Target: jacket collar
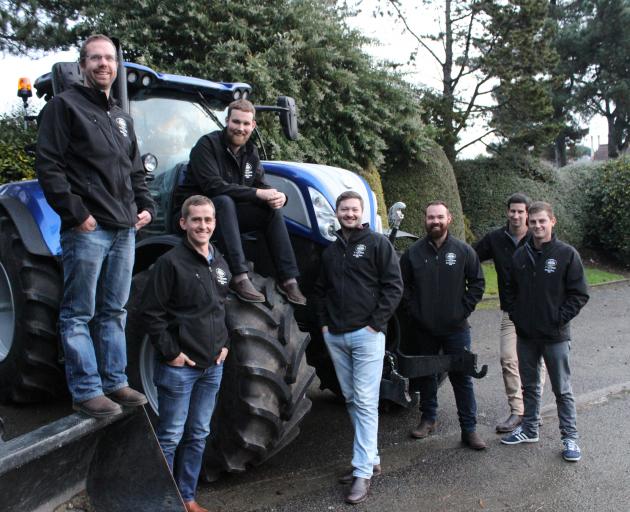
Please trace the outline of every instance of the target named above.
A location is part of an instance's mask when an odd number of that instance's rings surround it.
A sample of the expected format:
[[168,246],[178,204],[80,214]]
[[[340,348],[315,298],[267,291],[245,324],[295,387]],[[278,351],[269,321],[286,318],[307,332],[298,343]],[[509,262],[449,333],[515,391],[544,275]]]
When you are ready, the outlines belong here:
[[111,94],[109,97],[102,91],[94,88],[85,86],[80,84],[73,84],[73,86],[76,90],[90,101],[105,110],[109,110],[118,104]]
[[434,243],[432,238],[427,234],[424,238],[425,243],[433,250],[437,253],[445,248],[450,244],[451,238],[450,232],[447,231],[447,235],[442,245],[438,248]]
[[353,229],[348,240],[344,238],[342,229],[337,230],[336,233],[337,239],[345,245],[347,243],[353,243],[362,239],[369,235],[371,231],[369,223],[362,223],[362,229]]
[[[519,242],[516,247],[519,247],[530,241],[531,237],[531,232],[530,234],[529,229],[524,236]],[[505,236],[509,238],[512,242],[514,240],[513,239],[510,233],[509,228],[509,220],[506,224],[504,231]]]
[[[208,260],[203,255],[199,253],[189,241],[185,234],[182,240],[182,245],[190,251],[205,264],[208,265]],[[214,259],[215,255],[215,251],[213,246],[210,242],[209,246],[209,250]]]
[[[221,143],[227,152],[234,156],[235,156],[230,147],[228,142],[227,135],[227,128],[223,128],[221,132]],[[248,155],[252,152],[254,145],[250,138],[245,144],[243,149],[238,152],[245,151],[245,154]]]

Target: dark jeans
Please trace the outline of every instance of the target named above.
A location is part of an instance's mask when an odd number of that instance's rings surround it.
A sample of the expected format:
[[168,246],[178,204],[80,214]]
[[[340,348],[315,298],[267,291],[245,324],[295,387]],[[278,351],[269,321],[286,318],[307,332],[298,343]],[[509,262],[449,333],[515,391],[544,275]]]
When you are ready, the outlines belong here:
[[[474,432],[476,428],[476,422],[477,406],[473,386],[472,377],[458,372],[449,372],[448,376],[454,392],[460,426],[463,432]],[[419,333],[421,344],[416,352],[420,355],[437,355],[442,348],[443,353],[448,355],[461,353],[470,349],[471,345],[470,329],[466,328],[456,333],[436,336],[425,332]],[[420,408],[423,418],[432,421],[436,421],[438,405],[437,394],[438,385],[437,376],[433,376],[414,379],[413,388],[420,392]]]
[[570,341],[555,343],[541,343],[517,337],[517,351],[519,363],[519,371],[523,388],[524,413],[523,422],[523,431],[532,437],[538,432],[541,389],[539,382],[540,367],[539,362],[542,356],[547,369],[547,373],[556,401],[561,437],[577,439],[578,435],[576,424],[576,409],[570,379],[569,357],[570,349]]
[[263,204],[258,204],[247,202],[235,202],[230,196],[222,195],[211,198],[216,208],[217,226],[215,233],[219,247],[225,256],[232,274],[246,273],[248,270],[247,261],[244,254],[240,234],[249,231],[260,231],[265,238],[279,278],[283,280],[299,276],[299,272],[284,220],[280,210],[275,210]]

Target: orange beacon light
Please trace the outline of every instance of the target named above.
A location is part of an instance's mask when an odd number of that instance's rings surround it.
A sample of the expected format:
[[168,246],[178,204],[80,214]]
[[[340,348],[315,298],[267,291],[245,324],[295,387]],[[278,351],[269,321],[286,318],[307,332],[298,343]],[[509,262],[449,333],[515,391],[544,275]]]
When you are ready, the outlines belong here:
[[28,98],[32,97],[32,89],[30,79],[26,77],[20,77],[18,83],[18,89],[17,96],[22,98],[22,99],[26,107],[27,101],[28,103]]

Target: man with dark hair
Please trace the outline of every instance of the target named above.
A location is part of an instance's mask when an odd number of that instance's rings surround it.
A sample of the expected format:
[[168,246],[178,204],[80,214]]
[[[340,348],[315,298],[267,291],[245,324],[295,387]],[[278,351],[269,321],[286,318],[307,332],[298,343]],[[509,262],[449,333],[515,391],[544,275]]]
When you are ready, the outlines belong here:
[[[469,351],[471,347],[470,328],[467,319],[483,296],[485,282],[477,254],[469,245],[451,236],[448,229],[453,217],[443,201],[434,201],[427,205],[425,223],[427,236],[413,244],[403,255],[400,262],[405,289],[403,302],[416,325],[420,355],[437,355],[440,350],[449,355]],[[476,431],[476,418],[477,408],[471,376],[456,372],[448,373],[454,391],[461,430],[461,440],[467,446],[476,450],[485,449],[486,445]],[[434,432],[437,422],[437,375],[417,379],[413,384],[420,392],[420,409],[422,414],[419,426],[410,433],[413,438],[422,439]]]
[[224,303],[227,295],[230,276],[227,264],[210,243],[215,224],[215,210],[211,200],[203,196],[192,196],[183,203],[180,225],[185,234],[183,242],[159,258],[155,264],[144,292],[140,308],[148,334],[160,360],[153,379],[158,391],[159,413],[156,435],[181,494],[188,512],[208,512],[195,501],[195,492],[211,420],[223,373],[223,362],[227,356],[229,340],[225,320]]
[[150,222],[154,214],[154,205],[145,183],[145,176],[131,117],[118,107],[110,92],[117,75],[117,54],[115,46],[109,38],[99,34],[87,38],[80,51],[80,67],[84,77],[84,85],[77,84],[57,95],[44,107],[39,130],[35,166],[40,184],[49,203],[61,218],[61,239],[64,286],[59,323],[64,352],[67,381],[76,409],[94,417],[102,417],[122,413],[120,405],[137,406],[147,402],[143,394],[129,388],[126,377],[125,306],[129,294],[134,257],[135,232]]
[[354,505],[366,500],[372,478],[381,472],[377,446],[379,393],[383,366],[387,325],[397,306],[402,295],[402,283],[396,254],[392,245],[386,237],[370,230],[369,225],[362,223],[363,203],[361,195],[350,190],[337,197],[336,212],[341,228],[337,233],[337,240],[324,251],[320,275],[315,287],[318,320],[344,396],[354,431],[352,470],[340,477],[340,482],[352,484],[345,501]]
[[[504,385],[510,409],[510,415],[505,421],[496,425],[496,432],[501,433],[511,432],[521,423],[523,414],[523,403],[520,377],[518,370],[518,359],[516,351],[516,332],[513,324],[505,310],[505,288],[515,250],[529,241],[531,237],[528,231],[527,218],[527,210],[531,202],[529,197],[521,193],[514,193],[507,200],[507,226],[491,231],[473,246],[482,262],[493,258],[498,283],[500,306],[503,313],[500,328],[500,359]],[[544,365],[541,371],[541,390],[544,385]]]
[[296,278],[299,272],[287,230],[280,210],[288,200],[285,194],[268,186],[264,179],[264,172],[256,147],[249,139],[256,126],[254,105],[243,99],[232,102],[228,108],[227,125],[223,131],[217,131],[204,135],[191,150],[189,166],[183,182],[176,191],[175,205],[178,210],[186,197],[195,194],[204,194],[212,199],[218,212],[217,237],[220,249],[224,252],[233,276],[230,288],[243,300],[249,302],[264,302],[265,296],[253,286],[248,277],[248,267],[239,233],[256,230],[262,231],[266,240],[279,278],[278,288],[293,304],[306,305],[306,299],[300,291]]
[[563,450],[563,459],[573,462],[581,459],[581,451],[577,443],[576,411],[570,379],[569,358],[571,339],[569,323],[579,312],[589,299],[582,263],[579,255],[573,247],[557,239],[553,231],[556,221],[551,205],[544,202],[533,202],[528,211],[528,224],[532,235],[532,239],[514,253],[505,295],[506,309],[516,328],[519,368],[523,389],[524,411],[522,425],[500,441],[505,444],[533,443],[538,441],[540,402],[540,358],[544,359],[552,389],[556,399]]

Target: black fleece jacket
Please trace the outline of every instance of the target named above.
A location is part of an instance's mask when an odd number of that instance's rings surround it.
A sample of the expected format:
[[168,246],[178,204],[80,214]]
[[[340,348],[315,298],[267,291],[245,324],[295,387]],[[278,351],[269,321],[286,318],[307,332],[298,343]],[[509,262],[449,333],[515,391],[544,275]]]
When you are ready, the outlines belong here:
[[473,247],[477,253],[481,262],[492,258],[497,275],[500,305],[501,309],[505,312],[505,289],[509,274],[512,262],[512,257],[517,248],[522,246],[530,240],[531,236],[529,232],[516,244],[509,233],[509,224],[505,227],[488,232],[483,238],[473,245]]
[[214,360],[223,347],[229,347],[228,333],[225,321],[225,302],[231,277],[227,264],[219,252],[211,246],[214,256],[210,263],[190,245],[185,237],[183,242],[160,257],[152,268],[149,280],[144,291],[140,308],[146,330],[162,361],[170,361],[183,352],[195,362],[197,368],[206,368],[214,364]]
[[51,99],[43,109],[38,136],[35,167],[39,181],[48,202],[61,218],[63,230],[77,226],[87,219],[90,214],[104,227],[119,228],[132,227],[137,223],[137,212],[145,210],[155,217],[154,204],[145,182],[145,172],[140,158],[132,119],[101,91],[80,85],[74,86]]
[[196,194],[203,194],[210,198],[220,195],[226,195],[232,198],[236,202],[258,202],[265,203],[256,197],[256,189],[269,187],[264,180],[264,171],[255,145],[250,140],[240,150],[237,157],[229,150],[225,130],[217,131],[202,136],[192,149],[190,155],[190,159],[183,183],[177,189],[175,195],[175,211],[179,211],[186,198]]
[[553,235],[552,240],[542,245],[541,251],[537,251],[531,242],[521,247],[515,252],[506,289],[506,309],[515,325],[518,336],[523,339],[550,343],[571,340],[569,321],[576,316],[589,299],[583,267],[579,254],[573,247],[559,240]]
[[350,332],[369,326],[375,330],[386,333],[388,321],[393,314],[401,299],[403,290],[398,259],[393,247],[386,237],[370,230],[369,225],[364,224],[362,229],[353,230],[348,240],[344,238],[341,231],[337,231],[337,240],[324,250],[322,257],[322,267],[315,287],[316,307],[320,326],[328,326],[330,332],[337,333]]
[[477,254],[471,246],[449,235],[438,250],[428,236],[416,242],[403,254],[400,264],[405,288],[404,305],[417,323],[419,328],[434,335],[444,335],[460,331],[468,326],[467,319],[483,296],[485,282]]

